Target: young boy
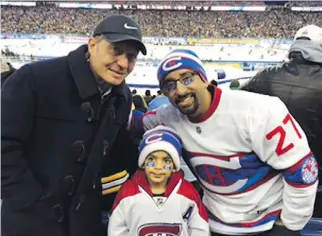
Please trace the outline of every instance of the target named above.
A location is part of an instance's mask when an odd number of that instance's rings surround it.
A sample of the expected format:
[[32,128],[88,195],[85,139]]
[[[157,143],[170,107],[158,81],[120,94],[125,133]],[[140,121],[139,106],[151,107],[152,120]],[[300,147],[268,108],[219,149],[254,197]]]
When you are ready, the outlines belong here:
[[163,126],[159,126],[146,132],[144,135],[139,148],[140,153],[138,162],[140,169],[133,175],[132,179],[124,183],[115,200],[108,228],[108,236],[145,236],[149,235],[194,236],[206,236],[210,235],[210,231],[206,211],[197,192],[189,182],[183,179],[183,173],[180,169],[180,158],[182,150],[181,142],[174,130]]

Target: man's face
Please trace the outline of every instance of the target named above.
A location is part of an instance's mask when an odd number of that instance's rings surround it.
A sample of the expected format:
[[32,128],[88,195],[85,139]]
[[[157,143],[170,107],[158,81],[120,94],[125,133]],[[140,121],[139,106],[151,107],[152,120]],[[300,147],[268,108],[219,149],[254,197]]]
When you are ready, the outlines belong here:
[[177,107],[180,111],[180,112],[189,116],[196,116],[200,114],[200,107],[203,107],[204,105],[206,95],[208,92],[207,88],[208,84],[202,80],[202,79],[198,74],[191,70],[187,69],[181,69],[172,72],[168,74],[165,78],[163,83],[160,87],[165,86],[170,83],[175,83],[176,88],[175,90],[165,94],[169,99],[173,106]]
[[174,170],[174,164],[172,159],[168,154],[167,152],[161,151],[155,151],[148,156],[145,161],[144,166],[145,171],[147,178],[149,182],[152,186],[165,185]]
[[96,76],[97,76],[108,83],[112,85],[120,85],[125,79],[133,70],[136,63],[137,56],[139,51],[137,45],[135,41],[124,41],[116,43],[110,43],[105,40],[102,36],[98,36],[89,39],[88,46],[90,57],[90,64],[92,69]]

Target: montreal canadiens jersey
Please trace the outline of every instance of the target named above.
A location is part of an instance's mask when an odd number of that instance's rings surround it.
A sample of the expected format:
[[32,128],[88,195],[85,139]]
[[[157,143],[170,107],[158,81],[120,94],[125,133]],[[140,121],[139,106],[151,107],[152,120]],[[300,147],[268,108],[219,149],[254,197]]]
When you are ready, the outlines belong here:
[[265,231],[272,228],[276,220],[280,218],[285,226],[291,230],[301,230],[307,223],[312,215],[317,186],[318,169],[316,160],[311,152],[304,132],[288,111],[286,107],[279,98],[240,91],[223,91],[219,88],[209,87],[213,95],[213,101],[207,112],[191,120],[172,105],[163,107],[145,114],[140,118],[144,129],[149,129],[159,124],[163,124],[172,128],[181,136],[186,153],[183,158],[189,164],[204,190],[203,203],[207,207],[211,231],[226,234],[241,234]]
[[210,236],[210,230],[206,211],[197,192],[190,183],[183,179],[183,175],[182,171],[173,173],[169,180],[168,186],[164,196],[154,197],[149,187],[144,171],[140,169],[133,175],[132,179],[124,183],[115,200],[112,213],[109,220],[108,235],[117,236]]

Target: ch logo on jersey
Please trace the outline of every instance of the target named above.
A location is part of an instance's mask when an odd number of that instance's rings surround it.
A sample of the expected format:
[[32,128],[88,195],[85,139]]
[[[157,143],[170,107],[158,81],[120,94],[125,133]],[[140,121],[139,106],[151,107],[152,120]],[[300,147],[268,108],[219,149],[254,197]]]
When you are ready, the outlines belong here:
[[302,168],[302,177],[303,181],[307,184],[311,184],[315,182],[317,180],[318,174],[318,165],[315,159],[316,158],[310,157],[305,160],[305,161]]
[[181,235],[181,233],[182,229],[181,224],[177,224],[161,223],[153,223],[149,224],[145,224],[141,226],[138,230],[138,236],[177,236]]
[[183,59],[179,56],[175,57],[172,57],[168,59],[163,63],[162,68],[165,71],[170,71],[176,69],[182,65],[181,59]]
[[213,192],[225,194],[233,193],[239,190],[247,184],[248,178],[241,176],[236,175],[234,177],[232,172],[232,177],[230,182],[227,181],[222,172],[223,169],[234,170],[240,169],[241,167],[240,161],[238,156],[234,157],[227,157],[228,161],[206,156],[194,156],[190,158],[190,162],[196,173],[200,181],[204,187]]

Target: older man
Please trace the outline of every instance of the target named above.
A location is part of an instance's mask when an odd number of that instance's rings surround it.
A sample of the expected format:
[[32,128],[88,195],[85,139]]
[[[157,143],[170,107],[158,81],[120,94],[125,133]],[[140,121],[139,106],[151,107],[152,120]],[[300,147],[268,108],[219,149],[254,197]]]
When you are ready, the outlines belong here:
[[[129,18],[121,15],[114,15],[108,17],[98,24],[92,37],[89,38],[88,43],[71,52],[67,56],[26,65],[17,71],[2,87],[2,140],[1,178],[3,203],[1,211],[2,224],[1,233],[5,236],[15,236],[19,235],[32,236],[98,236],[106,234],[101,217],[102,195],[116,192],[120,186],[129,176],[127,169],[132,162],[136,168],[136,160],[127,155],[123,145],[115,144],[115,139],[123,143],[127,135],[122,138],[118,137],[125,128],[131,107],[131,92],[123,81],[134,68],[139,51],[146,54],[139,25]],[[109,155],[116,145],[124,152],[120,156],[114,152],[114,159]]]

